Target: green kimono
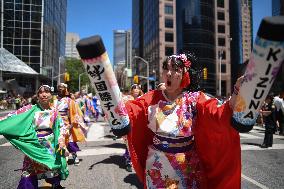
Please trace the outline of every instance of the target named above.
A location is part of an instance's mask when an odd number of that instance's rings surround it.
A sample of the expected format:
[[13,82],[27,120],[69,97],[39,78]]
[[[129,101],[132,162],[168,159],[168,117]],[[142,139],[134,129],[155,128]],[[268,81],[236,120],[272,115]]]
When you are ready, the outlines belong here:
[[[4,136],[12,145],[19,149],[27,156],[38,163],[42,164],[52,170],[58,169],[60,173],[61,179],[65,180],[68,177],[69,173],[67,166],[66,159],[63,152],[62,155],[57,149],[54,156],[48,152],[48,149],[40,144],[35,130],[33,124],[35,113],[42,110],[39,105],[33,105],[35,106],[28,105],[5,117],[0,119],[0,134]],[[52,127],[54,138],[53,144],[58,150],[58,139],[60,132],[59,123],[59,119],[57,116]]]

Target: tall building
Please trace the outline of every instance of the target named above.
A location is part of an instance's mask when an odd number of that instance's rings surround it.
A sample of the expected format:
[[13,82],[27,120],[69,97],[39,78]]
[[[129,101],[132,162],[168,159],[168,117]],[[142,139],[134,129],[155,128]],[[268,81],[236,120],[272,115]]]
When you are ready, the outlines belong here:
[[272,0],[272,15],[275,16],[284,15],[284,0]]
[[[133,61],[134,73],[143,76],[147,76],[147,70],[149,70],[149,76],[155,80],[159,80],[161,72],[162,64],[166,57],[167,56],[176,53],[176,0],[132,0],[132,11],[133,49],[133,55],[141,57],[141,58],[134,58]],[[145,90],[146,87],[146,78],[141,82]],[[155,81],[151,82],[153,88]],[[144,61],[140,61],[143,57]]]
[[229,5],[230,9],[229,8],[230,18],[230,27],[231,49],[230,48],[231,55],[231,86],[233,86],[240,75],[242,75],[241,70],[243,71],[244,63],[249,60],[252,49],[253,42],[252,17],[252,0],[237,0],[233,1],[229,1]]
[[215,54],[216,56],[216,62],[215,66],[216,70],[216,83],[215,83],[217,91],[216,93],[220,96],[226,96],[230,95],[231,91],[231,54],[230,50],[231,46],[230,25],[229,14],[229,1],[222,0],[219,0],[215,1],[215,17],[216,19],[215,26],[216,36],[215,34],[216,44]]
[[113,33],[114,39],[113,58],[113,63],[114,67],[119,63],[125,63],[125,67],[127,68],[131,68],[131,46],[132,41],[131,36],[131,31],[123,30],[114,30]]
[[114,38],[113,59],[113,65],[118,81],[118,83],[121,88],[125,88],[129,87],[130,83],[130,82],[129,78],[132,72],[132,33],[129,29],[129,31],[125,30],[114,30],[113,33]]
[[36,79],[25,79],[19,76],[10,74],[10,73],[3,75],[4,79],[16,78],[21,86],[25,86],[29,85],[31,89],[29,92],[34,92],[41,82],[46,82],[48,77],[51,84],[56,80],[55,78],[59,73],[59,57],[64,55],[65,51],[66,14],[67,0],[38,0],[34,1],[18,0],[1,0],[1,20],[0,18],[1,26],[1,46],[2,46],[21,60],[27,64],[40,74]]
[[71,33],[67,32],[66,35],[65,52],[65,57],[70,58],[80,59],[79,53],[78,52],[76,48],[76,45],[77,43],[80,39],[79,35],[76,33]]
[[[272,87],[272,89],[275,93],[279,93],[280,91],[284,91],[284,66],[283,63],[278,73],[275,81]],[[272,15],[275,16],[283,16],[284,14],[284,0],[272,0]]]
[[181,50],[195,53],[198,58],[198,61],[201,67],[199,68],[206,67],[208,71],[208,80],[200,81],[202,85],[201,87],[207,92],[212,94],[216,94],[216,89],[215,84],[216,80],[215,51],[216,51],[215,38],[215,7],[214,0],[202,0],[198,1],[194,0],[176,0],[176,19],[177,31],[176,29],[177,37],[177,48],[179,52]]

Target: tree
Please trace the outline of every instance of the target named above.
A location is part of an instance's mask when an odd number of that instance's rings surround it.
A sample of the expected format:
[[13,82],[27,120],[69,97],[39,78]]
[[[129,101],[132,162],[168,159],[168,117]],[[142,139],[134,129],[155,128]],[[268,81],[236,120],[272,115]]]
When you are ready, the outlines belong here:
[[[79,76],[80,74],[85,72],[85,69],[81,61],[81,60],[76,59],[72,58],[68,58],[66,61],[65,68],[66,68],[66,72],[68,72],[70,77],[69,79],[70,79],[68,83],[67,81],[68,87],[70,92],[75,92],[79,90]],[[90,85],[90,81],[87,75],[86,74],[82,74],[84,75],[81,75],[81,86],[84,85],[88,84],[89,87]]]

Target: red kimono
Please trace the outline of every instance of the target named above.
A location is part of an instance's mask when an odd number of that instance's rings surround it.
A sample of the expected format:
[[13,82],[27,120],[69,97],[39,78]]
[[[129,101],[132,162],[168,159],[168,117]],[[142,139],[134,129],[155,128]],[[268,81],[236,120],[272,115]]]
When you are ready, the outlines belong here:
[[231,121],[232,111],[228,102],[218,106],[218,99],[209,99],[206,95],[201,92],[189,93],[184,93],[178,98],[172,102],[168,100],[162,91],[154,90],[135,100],[129,101],[126,105],[131,125],[131,129],[127,137],[133,166],[140,181],[144,183],[144,188],[164,188],[168,187],[189,188],[231,188],[241,188],[241,154],[239,133],[231,126]]

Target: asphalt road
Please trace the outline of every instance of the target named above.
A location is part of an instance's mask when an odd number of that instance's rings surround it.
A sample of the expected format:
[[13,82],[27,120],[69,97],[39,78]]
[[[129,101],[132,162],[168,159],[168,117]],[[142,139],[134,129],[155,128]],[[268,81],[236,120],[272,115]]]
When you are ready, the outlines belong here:
[[[134,172],[130,173],[124,169],[124,160],[122,156],[124,152],[125,146],[121,139],[113,141],[109,132],[109,128],[105,122],[99,122],[93,124],[90,129],[87,142],[79,145],[82,151],[78,153],[81,162],[79,166],[69,164],[70,175],[66,181],[62,181],[62,185],[68,189],[113,189],[142,188]],[[263,149],[258,146],[263,142],[264,133],[264,129],[260,127],[256,127],[249,133],[245,134],[241,134],[242,152],[242,188],[249,189],[254,189],[259,188],[263,189],[270,188],[284,188],[284,136],[274,135],[274,143],[273,148]],[[23,154],[12,146],[0,134],[0,189],[16,188],[19,180],[21,171],[17,171],[22,167]],[[47,188],[45,183],[41,182],[41,188]]]

